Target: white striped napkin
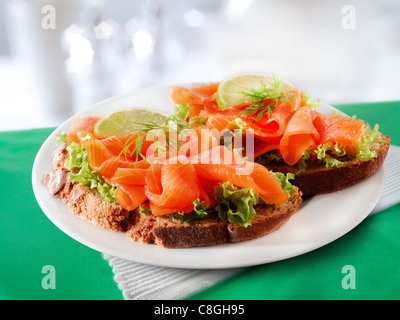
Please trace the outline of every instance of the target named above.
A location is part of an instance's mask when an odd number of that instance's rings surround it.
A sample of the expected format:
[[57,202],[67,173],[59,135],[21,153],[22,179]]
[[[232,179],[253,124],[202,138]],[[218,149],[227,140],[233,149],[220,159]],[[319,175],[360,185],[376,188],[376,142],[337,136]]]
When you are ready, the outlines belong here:
[[[208,270],[184,269],[161,267],[137,263],[103,254],[104,258],[108,261],[114,272],[114,278],[122,292],[125,299],[130,300],[176,300],[188,297],[238,273],[246,268]],[[391,145],[387,158],[385,162],[386,176],[384,189],[380,200],[374,209],[371,214],[381,211],[400,202],[400,147]]]
[[372,214],[379,212],[383,210],[400,202],[400,147],[391,145],[389,149],[388,155],[385,161],[385,183],[381,198],[371,213]]

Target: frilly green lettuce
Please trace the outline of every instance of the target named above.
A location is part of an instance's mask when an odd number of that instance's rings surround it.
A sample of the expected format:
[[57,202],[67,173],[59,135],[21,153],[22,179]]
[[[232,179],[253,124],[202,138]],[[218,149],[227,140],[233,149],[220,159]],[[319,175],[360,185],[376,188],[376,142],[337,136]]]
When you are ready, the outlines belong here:
[[295,178],[295,175],[292,173],[287,173],[286,175],[280,172],[272,172],[271,170],[271,172],[274,176],[280,183],[285,193],[290,197],[291,193],[297,188],[288,181]]
[[83,185],[87,186],[93,189],[97,189],[99,193],[103,196],[104,200],[111,203],[116,203],[115,196],[116,187],[110,185],[102,178],[101,174],[93,170],[90,166],[87,158],[87,154],[85,149],[83,145],[79,145],[75,143],[71,143],[67,148],[69,155],[65,163],[66,167],[70,170],[70,174],[69,172],[71,182],[79,181]]
[[321,105],[319,99],[312,99],[307,93],[303,92],[303,105],[308,107],[312,109],[315,109]]
[[315,157],[321,162],[324,163],[326,168],[341,167],[346,165],[349,160],[356,159],[364,161],[368,161],[372,158],[376,158],[377,154],[372,147],[374,143],[386,142],[385,141],[379,131],[379,126],[376,125],[372,130],[368,123],[360,142],[355,144],[356,153],[349,154],[346,150],[345,146],[339,143],[328,143],[318,146],[314,150],[309,149],[305,152],[298,162],[297,164],[299,168],[298,174],[306,171],[308,164],[310,158]]
[[226,128],[230,130],[234,135],[240,135],[245,134],[247,128],[247,124],[240,118],[236,118],[227,124]]
[[[254,206],[258,204],[265,204],[265,202],[260,198],[258,193],[251,189],[238,187],[228,182],[224,182],[219,184],[215,189],[214,195],[218,204],[215,208],[220,219],[227,220],[231,223],[245,227],[249,226],[256,213]],[[289,196],[296,187],[291,184],[289,180],[294,178],[294,174],[289,173],[286,175],[280,172],[271,172],[275,178],[279,181],[285,193]]]
[[174,109],[174,113],[177,119],[178,118],[180,120],[186,120],[189,116],[189,104],[185,103],[181,104],[177,104]]
[[256,214],[254,207],[259,201],[259,197],[257,193],[251,189],[245,188],[240,188],[229,183],[229,182],[219,183],[219,186],[215,187],[215,197],[218,203],[218,204],[215,208],[220,219],[225,220],[227,219],[230,223],[246,227],[250,225],[252,220]]
[[375,143],[386,142],[386,141],[382,139],[382,135],[379,131],[379,126],[376,124],[374,128],[372,130],[368,124],[367,127],[361,140],[361,142],[355,145],[356,151],[356,157],[361,160],[366,161],[370,160],[371,158],[375,158],[377,157],[377,153],[371,149],[372,145]]
[[317,158],[319,160],[325,163],[325,167],[330,168],[337,167],[341,167],[345,166],[347,162],[345,161],[338,160],[335,156],[339,157],[343,157],[346,155],[346,151],[343,145],[342,144],[334,143],[325,143],[327,144],[320,145],[314,150],[313,151]]
[[194,210],[191,212],[186,214],[182,212],[178,212],[173,214],[168,214],[167,217],[168,217],[172,220],[173,220],[177,219],[186,224],[187,224],[191,221],[197,219],[203,219],[208,213],[208,209],[209,205],[204,205],[204,201],[200,201],[200,199],[198,199],[193,202],[194,206]]

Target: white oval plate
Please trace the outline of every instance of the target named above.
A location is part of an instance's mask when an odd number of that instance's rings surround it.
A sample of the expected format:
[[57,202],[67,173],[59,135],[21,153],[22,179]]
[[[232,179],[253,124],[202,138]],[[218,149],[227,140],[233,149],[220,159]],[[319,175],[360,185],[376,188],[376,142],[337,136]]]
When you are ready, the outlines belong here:
[[[60,126],[49,136],[40,149],[34,162],[32,176],[33,190],[39,204],[46,215],[58,228],[74,239],[91,248],[104,253],[136,262],[161,266],[184,268],[209,269],[241,267],[262,264],[290,258],[313,250],[332,242],[350,231],[365,219],[373,209],[381,195],[384,183],[384,168],[379,169],[376,173],[362,182],[340,191],[329,194],[317,196],[304,200],[298,210],[284,226],[277,231],[258,239],[237,243],[228,243],[214,246],[182,249],[168,249],[155,245],[138,243],[128,239],[124,233],[114,232],[97,227],[70,213],[64,203],[58,198],[52,197],[46,188],[41,182],[42,175],[51,171],[51,154],[55,149],[56,133],[68,132],[72,117]],[[173,113],[173,105],[168,98],[169,92],[172,86],[162,86],[149,88],[122,95],[100,102],[79,114],[87,114],[91,113],[104,114],[114,110],[138,106],[151,108],[166,112]],[[323,113],[330,113],[334,108],[323,103],[318,110]]]

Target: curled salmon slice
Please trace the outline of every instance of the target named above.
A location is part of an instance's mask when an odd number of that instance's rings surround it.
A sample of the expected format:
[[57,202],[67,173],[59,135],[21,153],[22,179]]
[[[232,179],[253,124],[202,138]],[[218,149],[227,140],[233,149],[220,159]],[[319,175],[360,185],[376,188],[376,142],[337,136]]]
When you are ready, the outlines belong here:
[[190,107],[189,110],[189,116],[191,117],[198,116],[202,110],[206,110],[208,112],[217,112],[220,110],[216,102],[216,94],[219,84],[220,83],[212,83],[208,85],[193,85],[189,88],[178,86],[173,87],[169,94],[169,98],[173,103],[178,104],[188,103]]
[[[296,110],[302,106],[303,100],[303,92],[297,88],[291,88],[285,95],[284,100],[276,102],[272,101],[265,101],[264,104],[270,104],[276,108],[271,113],[265,112],[261,117],[259,112],[249,116],[242,116],[241,119],[245,122],[256,137],[262,140],[267,140],[274,137],[282,136],[290,119]],[[239,114],[243,114],[248,106],[244,106]],[[260,111],[264,109],[261,107]]]
[[189,213],[193,211],[194,207],[194,206],[195,205],[191,204],[186,207],[182,209],[177,210],[177,208],[171,208],[158,206],[151,202],[150,201],[149,206],[151,213],[155,216],[161,216],[169,214],[177,213],[178,212]]
[[145,185],[145,180],[148,169],[140,168],[125,168],[119,167],[115,172],[111,180],[113,184],[132,185]]
[[177,156],[181,156],[190,157],[195,156],[202,152],[210,149],[214,147],[219,145],[218,139],[215,137],[218,136],[218,130],[214,129],[211,130],[203,126],[199,126],[188,133],[179,149],[175,154]]
[[146,180],[145,192],[151,204],[159,207],[174,208],[176,212],[187,209],[190,205],[193,211],[193,202],[200,198],[201,190],[197,177],[196,172],[192,164],[189,163],[185,164],[177,163],[179,164],[166,164],[159,166],[155,165],[150,167],[146,176],[145,182]]
[[334,114],[322,114],[318,113],[316,117],[314,122],[316,129],[320,135],[320,139],[319,143],[323,144],[331,142],[334,143],[341,143],[347,147],[348,152],[353,153],[355,152],[355,144],[360,142],[366,127],[365,122],[352,118],[345,116]]
[[214,101],[216,97],[216,93],[219,85],[219,83],[212,83],[208,85],[196,85],[194,84],[189,88],[178,86],[173,87],[169,95],[169,99],[174,103],[178,104],[187,103],[202,104],[202,103]]
[[[221,146],[209,150],[208,158],[212,158],[214,162],[208,163],[200,162],[194,165],[198,176],[207,179],[222,182],[228,181],[233,184],[240,187],[253,189],[255,192],[259,193],[260,197],[268,203],[278,205],[284,203],[288,198],[288,197],[275,177],[271,174],[267,168],[257,163],[246,161],[243,159],[239,161],[237,160],[232,163],[228,164],[221,159],[217,159],[218,155],[226,157],[226,153],[230,150],[225,150],[221,152]],[[230,157],[235,160],[235,154]],[[213,151],[217,148],[218,152]],[[200,157],[204,157],[204,153]]]
[[118,185],[115,194],[115,198],[117,202],[121,205],[121,207],[129,211],[136,209],[140,205],[148,199],[145,193],[144,186]]
[[93,114],[84,115],[76,116],[73,120],[67,136],[67,145],[69,145],[73,142],[80,144],[82,143],[84,137],[88,136],[93,136],[94,127],[97,122],[102,116]]
[[228,124],[233,121],[238,117],[234,115],[216,114],[218,113],[214,114],[208,114],[206,125],[209,129],[216,129],[219,131],[221,131],[227,128]]
[[302,107],[298,110],[297,110],[288,123],[280,143],[279,149],[283,158],[287,164],[294,165],[301,157],[306,149],[319,143],[320,135],[318,131],[314,125],[314,121],[317,115],[316,112],[307,107]]
[[111,159],[114,158],[114,154],[100,141],[96,139],[92,139],[88,140],[82,141],[87,154],[89,164],[94,170],[98,171],[99,167],[106,161]]
[[[143,132],[139,134],[135,132],[124,136],[115,136],[115,135],[99,140],[114,154],[123,157],[130,160],[141,160],[142,158],[139,154],[145,155],[146,155],[148,148],[152,145],[154,141],[148,140]],[[137,142],[140,135],[141,146],[140,149],[140,154],[137,152]]]

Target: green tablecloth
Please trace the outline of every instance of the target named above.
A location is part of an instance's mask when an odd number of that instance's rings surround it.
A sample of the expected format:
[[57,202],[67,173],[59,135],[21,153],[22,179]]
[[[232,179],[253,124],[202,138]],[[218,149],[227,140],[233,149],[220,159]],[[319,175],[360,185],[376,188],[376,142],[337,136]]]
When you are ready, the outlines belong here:
[[[0,215],[0,299],[123,299],[122,293],[113,279],[113,271],[100,253],[84,246],[66,235],[50,222],[36,202],[31,185],[31,172],[34,158],[41,145],[54,128],[17,131],[0,132]],[[400,299],[400,274],[398,270],[400,263],[400,205],[396,205],[368,218],[352,231],[336,241],[315,251],[283,261],[252,267],[221,283],[194,295],[191,299]],[[379,123],[382,132],[391,136],[393,144],[400,145],[400,101],[380,103],[342,105],[337,107],[345,112],[367,121],[372,125]],[[346,289],[342,288],[342,280],[348,273],[342,273],[342,268],[348,265],[354,267],[356,289]],[[41,282],[48,272],[41,269],[48,265],[53,266],[56,273],[55,281],[56,289],[44,289]]]

